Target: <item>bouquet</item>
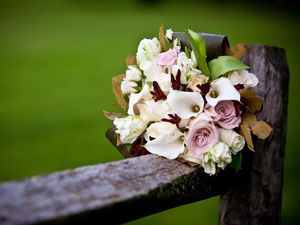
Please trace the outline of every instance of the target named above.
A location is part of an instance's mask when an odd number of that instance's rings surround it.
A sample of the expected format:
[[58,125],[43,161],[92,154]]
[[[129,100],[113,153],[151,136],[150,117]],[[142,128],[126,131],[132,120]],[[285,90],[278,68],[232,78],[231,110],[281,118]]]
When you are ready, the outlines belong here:
[[246,144],[249,150],[255,151],[252,139],[252,134],[261,139],[267,138],[270,134],[272,129],[266,122],[257,120],[256,115],[262,108],[262,102],[252,89],[259,83],[257,76],[247,70],[250,68],[239,59],[245,52],[245,47],[241,44],[231,49],[226,45],[221,54],[213,58],[207,55],[207,41],[199,34],[191,30],[186,30],[184,38],[177,38],[174,32],[169,28],[166,33],[162,26],[160,29],[159,38],[143,39],[139,43],[136,55],[128,57],[126,74],[113,77],[113,90],[121,107],[126,114],[105,112],[106,117],[113,120],[118,141],[118,145],[128,145],[131,156],[137,156],[152,153],[172,160],[177,159],[190,165],[203,167],[205,172],[212,175],[229,165],[239,165],[241,152]]

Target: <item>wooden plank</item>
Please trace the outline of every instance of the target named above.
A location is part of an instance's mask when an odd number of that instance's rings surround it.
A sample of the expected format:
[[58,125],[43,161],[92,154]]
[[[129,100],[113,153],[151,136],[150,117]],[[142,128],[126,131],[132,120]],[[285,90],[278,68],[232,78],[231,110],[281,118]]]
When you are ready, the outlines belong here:
[[197,169],[190,167],[175,160],[171,161],[155,155],[147,155],[106,164],[83,167],[71,170],[11,183],[5,183],[0,186],[0,224],[38,224],[42,223],[57,224],[99,224],[104,221],[108,224],[118,224],[180,205],[185,204],[218,195],[227,188],[226,181],[234,175],[233,171],[227,170],[218,176],[209,176],[203,173],[202,169]]
[[268,122],[273,127],[273,131],[271,135],[266,141],[255,140],[255,153],[248,151],[243,151],[243,170],[238,174],[238,178],[233,187],[225,194],[221,196],[220,217],[220,225],[236,225],[240,224],[247,225],[255,225],[280,224],[283,174],[284,153],[286,138],[287,112],[289,74],[288,67],[284,50],[279,48],[257,45],[253,46],[247,46],[247,54],[244,58],[245,63],[250,65],[252,72],[258,75],[260,82],[255,91],[262,97],[264,104],[264,108],[258,117]]

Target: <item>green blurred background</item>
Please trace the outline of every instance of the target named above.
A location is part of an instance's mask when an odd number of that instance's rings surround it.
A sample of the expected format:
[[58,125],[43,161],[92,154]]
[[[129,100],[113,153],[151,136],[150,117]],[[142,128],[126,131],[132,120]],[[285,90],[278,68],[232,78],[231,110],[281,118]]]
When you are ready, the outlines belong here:
[[[300,187],[297,159],[300,155],[296,148],[300,143],[297,132],[300,110],[298,103],[300,96],[298,87],[300,70],[298,59],[300,34],[298,8],[291,6],[291,2],[284,3],[270,0],[261,5],[259,0],[253,4],[249,1],[241,3],[237,1],[170,1],[132,0],[116,1],[68,0],[20,1],[0,1],[0,181],[9,181],[35,175],[87,165],[119,160],[121,156],[105,138],[104,133],[111,124],[102,114],[102,110],[114,111],[118,110],[111,88],[111,77],[125,71],[125,59],[128,54],[135,54],[140,38],[157,36],[159,24],[177,31],[182,31],[186,28],[204,32],[227,34],[232,45],[242,42],[247,43],[256,43],[282,47],[286,50],[290,71],[288,130],[285,164],[283,204],[283,224],[300,224],[298,215],[299,199],[297,192]],[[218,197],[173,209],[129,223],[134,224],[217,224],[218,216]]]

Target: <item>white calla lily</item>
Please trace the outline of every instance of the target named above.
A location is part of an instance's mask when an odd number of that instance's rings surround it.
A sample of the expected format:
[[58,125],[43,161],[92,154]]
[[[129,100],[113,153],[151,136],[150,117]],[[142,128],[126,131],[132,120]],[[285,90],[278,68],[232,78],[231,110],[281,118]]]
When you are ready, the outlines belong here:
[[171,90],[168,95],[167,98],[167,102],[169,105],[172,111],[173,112],[183,119],[187,119],[192,117],[196,117],[197,115],[203,111],[204,105],[204,100],[200,93],[194,92],[186,92],[174,90]]
[[212,82],[212,84],[210,90],[205,96],[208,103],[208,104],[212,106],[216,106],[217,105],[219,101],[227,100],[231,100],[240,101],[240,94],[234,87],[229,79],[224,77],[222,77]]
[[170,108],[167,103],[166,101],[162,101],[162,100],[156,102],[153,100],[147,100],[137,104],[137,108],[139,109],[139,117],[146,122],[154,122],[159,121],[163,118],[167,118],[169,113],[171,113]]
[[131,93],[129,97],[129,101],[128,114],[131,115],[135,115],[135,107],[138,102],[142,100],[148,100],[152,99],[152,96],[150,92],[150,88],[148,84],[146,83],[145,83],[142,90],[138,93]]
[[182,134],[175,125],[168,122],[158,122],[152,124],[147,128],[145,136],[147,142],[144,146],[149,152],[162,156],[169,159],[173,159],[177,158],[180,154],[184,152],[183,132]]

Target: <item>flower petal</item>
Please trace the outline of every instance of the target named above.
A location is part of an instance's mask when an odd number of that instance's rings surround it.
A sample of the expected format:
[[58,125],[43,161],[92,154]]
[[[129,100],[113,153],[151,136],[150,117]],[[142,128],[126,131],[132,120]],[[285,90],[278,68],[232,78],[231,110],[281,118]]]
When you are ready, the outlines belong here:
[[171,112],[169,107],[166,101],[161,100],[156,102],[153,100],[148,100],[138,104],[137,104],[140,114],[140,118],[145,121],[147,122],[154,121],[159,121],[163,118],[167,117]]
[[151,96],[150,91],[149,85],[145,83],[141,92],[137,93],[138,94],[132,93],[131,93],[129,97],[129,101],[128,114],[130,115],[135,115],[134,108],[136,104],[137,103],[143,99],[148,100],[152,98],[152,94]]
[[[240,101],[240,94],[234,87],[229,79],[224,77],[221,77],[213,82],[210,90],[205,96],[207,101],[209,105],[214,106],[216,106],[217,105],[219,101],[227,100],[231,100]],[[214,91],[217,96],[213,96],[213,93]]]
[[[173,159],[177,158],[180,154],[184,152],[184,144],[182,138],[183,134],[177,129],[176,125],[166,122],[159,122],[151,125],[147,128],[147,131],[145,137],[148,142],[144,146],[149,152],[165,157],[169,159]],[[151,140],[150,141],[150,137],[154,138],[156,139]]]
[[196,116],[203,111],[204,106],[204,102],[203,98],[200,93],[194,92],[185,92],[181,91],[171,90],[167,97],[167,101],[172,111],[176,114],[183,119],[187,119]]

